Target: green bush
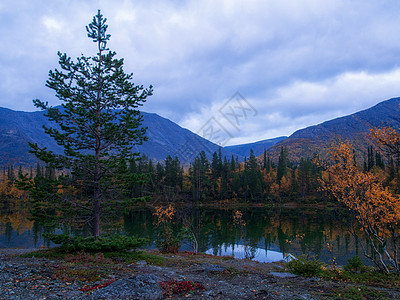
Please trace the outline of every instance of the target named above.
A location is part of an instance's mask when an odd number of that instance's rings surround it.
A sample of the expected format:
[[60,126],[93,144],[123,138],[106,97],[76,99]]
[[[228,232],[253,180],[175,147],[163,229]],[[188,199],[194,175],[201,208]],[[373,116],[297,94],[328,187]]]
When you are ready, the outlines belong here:
[[294,259],[287,263],[287,268],[292,272],[295,274],[309,277],[320,276],[322,272],[322,269],[323,263],[318,260],[314,259],[309,259],[304,255],[302,255]]
[[178,253],[179,249],[181,245],[184,240],[191,240],[192,236],[189,229],[185,227],[178,229],[173,230],[172,226],[162,226],[164,227],[158,228],[156,241],[155,242],[156,247],[163,253]]
[[142,238],[132,237],[121,235],[106,236],[100,237],[96,240],[92,237],[76,237],[65,234],[58,235],[50,233],[47,233],[42,235],[56,244],[60,244],[60,247],[63,251],[68,252],[86,251],[87,252],[100,252],[123,251],[134,249],[141,247],[147,244],[149,240]]
[[383,291],[380,291],[376,289],[367,287],[359,286],[361,287],[344,287],[346,288],[340,290],[340,292],[336,292],[333,298],[333,299],[338,300],[354,300],[375,299],[390,299],[388,293]]
[[366,270],[366,268],[363,263],[361,259],[357,256],[354,257],[348,260],[348,263],[344,268],[345,271],[353,273],[357,273],[362,272]]

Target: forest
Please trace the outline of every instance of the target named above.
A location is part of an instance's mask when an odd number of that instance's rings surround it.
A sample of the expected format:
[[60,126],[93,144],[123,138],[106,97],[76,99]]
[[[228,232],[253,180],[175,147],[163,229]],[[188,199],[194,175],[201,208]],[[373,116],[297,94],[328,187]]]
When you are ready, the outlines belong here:
[[[267,151],[258,159],[251,150],[250,156],[240,163],[237,157],[222,157],[221,150],[214,153],[212,159],[208,160],[204,151],[200,152],[190,165],[183,165],[177,157],[167,156],[163,162],[155,162],[145,156],[141,156],[139,160],[131,160],[128,164],[129,171],[141,180],[127,185],[124,195],[129,198],[143,197],[148,196],[153,200],[161,203],[180,202],[206,203],[245,204],[259,203],[276,204],[291,202],[298,203],[325,203],[330,201],[329,197],[321,189],[320,180],[328,176],[326,170],[327,162],[319,159],[317,155],[311,158],[300,158],[299,163],[294,163],[291,159],[287,149],[282,147],[277,162],[271,159]],[[19,199],[28,197],[26,193],[18,189],[13,182],[21,175],[25,174],[30,178],[43,177],[49,179],[55,179],[58,175],[66,173],[39,164],[28,169],[11,165],[4,167],[0,175],[0,196],[3,200],[12,198]],[[372,172],[378,175],[395,194],[399,189],[399,181],[398,162],[391,157],[386,160],[373,146],[369,146],[362,161],[357,164],[366,172]]]

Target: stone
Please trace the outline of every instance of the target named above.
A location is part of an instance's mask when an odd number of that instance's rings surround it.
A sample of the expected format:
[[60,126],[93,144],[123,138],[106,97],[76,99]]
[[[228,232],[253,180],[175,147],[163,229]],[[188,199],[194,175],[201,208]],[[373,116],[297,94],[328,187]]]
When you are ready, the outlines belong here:
[[141,261],[137,261],[136,264],[136,265],[141,266],[147,265],[147,262],[144,260],[139,260]]
[[297,275],[287,272],[271,272],[267,274],[270,276],[281,278],[293,278],[297,277]]
[[207,272],[224,272],[226,269],[226,267],[220,265],[216,265],[207,263],[202,264],[202,266],[203,268],[204,266],[204,271]]
[[163,298],[163,292],[158,282],[162,280],[158,277],[151,274],[147,274],[145,275],[139,275],[135,277],[127,278],[118,280],[104,288],[98,290],[94,292],[90,295],[83,299],[147,299],[154,300]]

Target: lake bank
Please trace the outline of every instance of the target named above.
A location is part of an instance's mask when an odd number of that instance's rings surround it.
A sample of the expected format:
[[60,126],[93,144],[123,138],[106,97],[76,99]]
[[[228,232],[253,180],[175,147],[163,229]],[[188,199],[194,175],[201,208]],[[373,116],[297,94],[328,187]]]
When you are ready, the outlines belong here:
[[[175,254],[163,254],[153,250],[146,250],[132,260],[120,258],[112,260],[99,256],[95,258],[81,254],[62,259],[48,258],[33,258],[13,256],[14,253],[19,253],[23,250],[0,251],[0,284],[2,288],[0,299],[63,299],[67,298],[76,299],[101,299],[102,295],[108,294],[107,299],[119,299],[128,283],[141,276],[148,276],[158,283],[150,288],[156,289],[154,295],[159,295],[166,290],[160,289],[160,283],[177,282],[196,283],[199,287],[192,291],[186,291],[182,286],[181,293],[177,292],[172,295],[174,299],[319,299],[347,299],[340,296],[354,290],[371,294],[378,297],[368,299],[377,299],[381,296],[387,299],[400,299],[400,292],[397,286],[385,287],[377,285],[366,285],[314,277],[310,278],[298,276],[279,276],[285,271],[285,264],[281,262],[273,263],[261,263],[253,261],[234,259],[230,257],[218,257],[202,254],[194,255],[187,252]],[[136,292],[131,290],[131,296]]]

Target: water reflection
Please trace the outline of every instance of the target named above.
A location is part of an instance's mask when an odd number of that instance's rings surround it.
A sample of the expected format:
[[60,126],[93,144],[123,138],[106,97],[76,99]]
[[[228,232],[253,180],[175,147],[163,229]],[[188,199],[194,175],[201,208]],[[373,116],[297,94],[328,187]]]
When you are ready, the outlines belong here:
[[[330,263],[335,255],[337,263],[341,265],[346,264],[348,259],[357,255],[362,256],[359,241],[348,232],[351,225],[351,219],[346,210],[334,209],[299,208],[257,208],[241,209],[245,223],[245,241],[243,241],[242,232],[234,224],[233,219],[236,209],[220,209],[201,207],[196,209],[185,208],[185,218],[191,220],[194,232],[198,241],[200,252],[212,251],[218,254],[224,252],[224,247],[231,245],[244,245],[257,249],[259,259],[263,260],[269,256],[269,251],[279,252],[283,255],[294,255],[307,254],[311,256],[315,256],[325,262]],[[141,210],[125,216],[124,223],[124,231],[128,234],[143,233],[143,236],[154,236],[154,229],[151,219],[151,213],[145,210]],[[334,245],[334,254],[329,251],[327,243]]]
[[260,248],[253,247],[249,248],[248,246],[242,245],[230,245],[222,244],[221,247],[207,250],[205,253],[214,255],[223,256],[230,256],[241,259],[251,259],[259,262],[268,263],[280,261],[285,260],[286,256],[282,252],[271,250],[267,250]]
[[[350,218],[347,211],[338,209],[290,208],[257,208],[241,209],[245,223],[244,228],[239,228],[234,224],[233,219],[236,209],[219,209],[202,207],[198,208],[186,207],[178,210],[186,220],[190,220],[193,230],[198,242],[200,252],[211,252],[216,254],[229,255],[234,254],[236,258],[242,250],[255,249],[255,259],[261,261],[280,260],[289,254],[299,255],[304,253],[314,255],[327,263],[331,262],[333,255],[326,246],[328,242],[334,246],[334,255],[339,265],[347,264],[347,259],[357,255],[362,256],[359,245],[359,241],[347,232],[350,225]],[[13,247],[36,247],[46,245],[41,238],[42,229],[37,225],[27,220],[25,210],[0,207],[0,248]],[[151,211],[147,209],[140,209],[121,216],[110,223],[103,226],[103,231],[146,237],[154,241],[155,233]],[[250,251],[247,255],[253,255]]]
[[0,248],[32,248],[41,246],[45,246],[45,243],[41,237],[41,228],[29,220],[29,213],[27,207],[21,204],[17,204],[6,202],[1,204],[0,209]]

